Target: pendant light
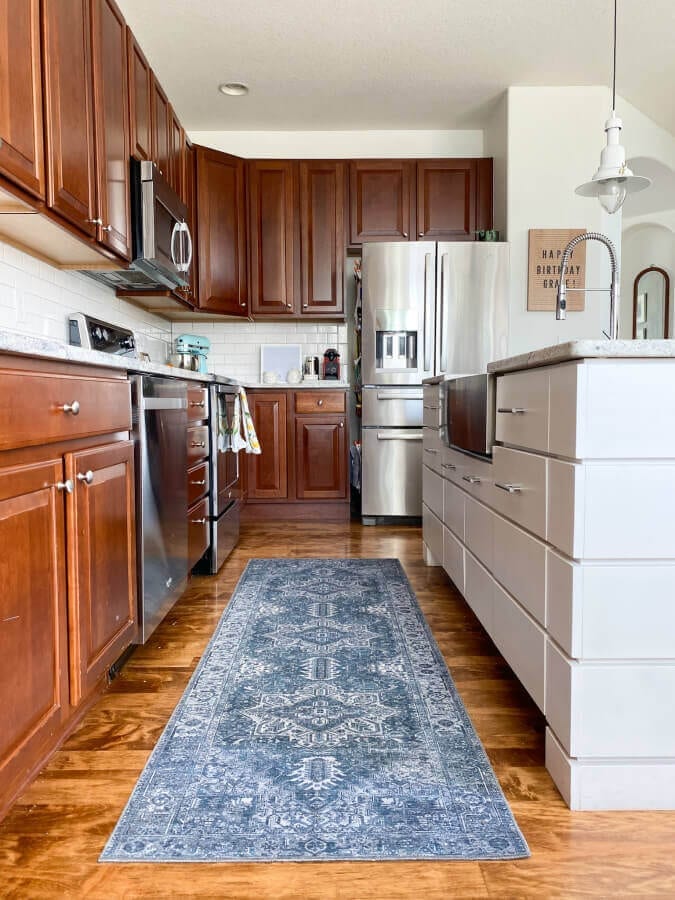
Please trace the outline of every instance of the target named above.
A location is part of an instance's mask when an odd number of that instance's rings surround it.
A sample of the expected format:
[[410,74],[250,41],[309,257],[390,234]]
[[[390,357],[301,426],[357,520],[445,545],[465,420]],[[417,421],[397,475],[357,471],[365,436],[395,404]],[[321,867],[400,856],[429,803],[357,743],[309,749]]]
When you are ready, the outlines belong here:
[[605,123],[605,130],[607,142],[601,153],[600,165],[590,181],[578,186],[575,192],[579,195],[587,197],[597,197],[605,210],[610,214],[616,213],[621,207],[627,194],[641,191],[650,186],[651,179],[636,175],[627,167],[625,150],[620,141],[620,135],[623,125],[622,120],[616,115],[616,61],[617,39],[617,0],[614,0],[613,61],[612,94],[612,113]]

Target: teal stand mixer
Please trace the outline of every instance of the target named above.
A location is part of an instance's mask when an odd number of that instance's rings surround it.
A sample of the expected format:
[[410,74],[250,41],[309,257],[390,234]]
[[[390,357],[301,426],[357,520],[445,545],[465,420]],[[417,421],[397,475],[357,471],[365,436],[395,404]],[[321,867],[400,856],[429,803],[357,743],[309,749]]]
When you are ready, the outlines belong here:
[[176,338],[175,345],[175,349],[176,355],[183,361],[179,364],[183,368],[187,368],[204,374],[208,373],[206,361],[208,353],[210,349],[210,342],[208,338],[202,336],[187,334],[183,334]]

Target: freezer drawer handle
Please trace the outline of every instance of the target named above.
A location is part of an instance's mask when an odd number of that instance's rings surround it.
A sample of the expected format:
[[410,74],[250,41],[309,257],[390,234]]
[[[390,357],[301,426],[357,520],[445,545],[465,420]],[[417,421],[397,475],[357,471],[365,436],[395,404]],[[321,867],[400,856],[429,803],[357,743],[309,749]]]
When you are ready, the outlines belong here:
[[522,493],[522,487],[519,485],[508,483],[495,482],[495,486],[500,489],[510,494],[518,493]]
[[423,437],[421,433],[415,433],[402,435],[390,435],[377,433],[377,441],[422,441]]
[[422,393],[420,392],[413,393],[413,392],[390,392],[377,392],[377,400],[404,400],[413,401],[422,399]]
[[517,415],[521,415],[526,413],[528,411],[524,408],[498,408],[498,413]]
[[462,477],[464,481],[472,485],[477,484],[481,484],[483,480],[479,477],[474,475],[464,475]]

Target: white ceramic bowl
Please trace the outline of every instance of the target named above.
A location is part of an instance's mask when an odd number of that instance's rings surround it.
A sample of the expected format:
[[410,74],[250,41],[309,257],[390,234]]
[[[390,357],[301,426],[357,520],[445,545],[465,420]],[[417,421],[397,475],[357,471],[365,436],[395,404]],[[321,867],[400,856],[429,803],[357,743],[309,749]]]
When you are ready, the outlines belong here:
[[267,371],[263,372],[262,381],[266,384],[275,384],[277,381],[277,373],[273,371]]
[[297,384],[301,382],[302,378],[302,374],[300,370],[296,368],[291,368],[287,373],[287,382],[293,384]]

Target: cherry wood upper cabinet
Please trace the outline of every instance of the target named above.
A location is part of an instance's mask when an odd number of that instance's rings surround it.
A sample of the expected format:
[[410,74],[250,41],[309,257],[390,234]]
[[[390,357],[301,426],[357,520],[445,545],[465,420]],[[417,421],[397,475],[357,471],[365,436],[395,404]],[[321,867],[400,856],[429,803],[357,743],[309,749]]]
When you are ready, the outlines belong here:
[[129,128],[127,45],[126,25],[122,16],[113,0],[92,0],[92,39],[94,86],[95,132],[98,211],[97,216],[100,220],[97,237],[100,242],[127,260],[131,259],[130,181],[129,161],[130,153]]
[[316,416],[295,416],[296,497],[300,500],[344,499],[347,495],[347,469],[346,430],[344,417],[320,418]]
[[300,161],[300,217],[302,284],[302,314],[314,316],[320,315],[336,316],[344,313],[343,271],[345,248],[344,212],[346,204],[346,166],[344,162],[318,161]]
[[95,236],[95,170],[90,6],[90,0],[51,0],[43,5],[43,70],[44,76],[48,205],[91,237]]
[[136,634],[137,622],[133,441],[123,441],[65,455],[66,474],[75,486],[74,494],[68,498],[68,533],[70,682],[71,702],[75,705],[95,686],[101,677],[132,641]]
[[475,240],[477,230],[491,228],[492,192],[492,161],[479,159],[441,159],[437,160],[421,160],[417,162],[417,236],[418,240],[461,241]]
[[0,806],[16,792],[27,773],[44,754],[54,734],[68,715],[68,686],[66,605],[64,499],[55,486],[63,480],[63,462],[59,459],[0,469],[0,544],[4,561],[0,568],[0,621],[2,625],[2,651],[0,658]]
[[152,153],[151,158],[155,163],[161,173],[167,181],[171,181],[170,160],[170,108],[168,99],[161,86],[153,74],[152,79],[151,101],[152,117]]
[[45,199],[44,142],[42,100],[41,48],[40,35],[40,0],[0,0],[0,173],[39,199]]
[[185,132],[172,106],[169,107],[169,181],[180,198],[185,202]]
[[236,316],[247,317],[246,215],[244,173],[244,159],[201,147],[196,147],[198,220],[197,224],[199,281],[198,288],[198,305],[200,309]]
[[350,165],[350,243],[357,244],[368,241],[414,240],[415,231],[414,210],[414,184],[415,160],[353,160]]
[[261,160],[248,162],[247,167],[249,207],[250,299],[250,308],[253,315],[286,316],[298,312],[299,286],[298,243],[296,236],[298,223],[297,164],[292,161]]
[[250,410],[262,450],[261,455],[252,455],[248,457],[248,499],[253,500],[287,499],[288,495],[287,432],[287,394],[282,391],[265,391],[249,395]]
[[153,80],[152,71],[131,30],[127,28],[128,62],[129,104],[130,126],[130,142],[131,154],[138,160],[152,160],[152,96]]

